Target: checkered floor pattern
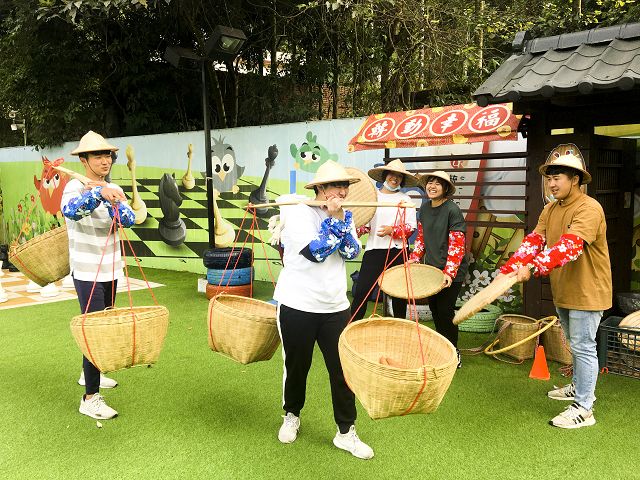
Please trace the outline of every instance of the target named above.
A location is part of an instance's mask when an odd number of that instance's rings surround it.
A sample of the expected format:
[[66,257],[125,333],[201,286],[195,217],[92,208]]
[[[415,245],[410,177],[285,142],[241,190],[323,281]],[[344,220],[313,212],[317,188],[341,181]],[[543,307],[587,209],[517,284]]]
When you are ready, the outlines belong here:
[[[77,298],[75,290],[72,282],[68,285],[64,285],[62,280],[56,282],[58,289],[57,295],[50,297],[46,297],[42,296],[40,287],[33,291],[27,291],[29,284],[29,280],[20,272],[11,272],[7,270],[2,270],[3,276],[0,276],[0,282],[4,291],[8,298],[6,302],[0,303],[0,310],[25,306],[69,300]],[[139,290],[147,288],[146,283],[142,280],[131,278],[129,280],[131,290]],[[127,285],[126,281],[119,281],[117,292],[127,292]],[[149,282],[149,286],[153,288],[165,286],[159,283]]]

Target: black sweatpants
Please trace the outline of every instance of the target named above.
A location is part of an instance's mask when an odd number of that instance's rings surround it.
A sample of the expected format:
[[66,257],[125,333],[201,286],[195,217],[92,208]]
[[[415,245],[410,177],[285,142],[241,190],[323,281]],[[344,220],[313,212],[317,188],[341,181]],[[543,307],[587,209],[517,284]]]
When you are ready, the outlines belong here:
[[428,303],[434,320],[436,331],[446,337],[457,349],[458,335],[458,326],[454,325],[452,321],[455,315],[455,304],[463,282],[453,282],[450,287],[445,288],[435,295],[429,297]]
[[341,433],[346,433],[356,420],[355,396],[345,382],[338,352],[338,339],[349,320],[350,309],[333,313],[309,313],[281,305],[278,309],[278,325],[283,348],[284,366],[283,393],[283,409],[287,412],[299,416],[305,402],[307,376],[311,366],[314,348],[316,340],[323,355],[330,382],[334,419]]
[[[74,284],[80,305],[81,314],[85,313],[91,294],[91,303],[87,313],[104,310],[105,308],[113,306],[115,299],[115,291],[117,287],[117,280],[105,282],[97,282],[92,295],[91,292],[94,282],[90,281],[82,281],[74,278]],[[85,394],[92,395],[99,391],[100,379],[100,371],[83,355],[83,369],[85,380]]]
[[[392,261],[391,266],[399,265],[403,263],[403,254],[398,255],[401,249],[393,248],[388,251],[384,249],[376,249],[365,251],[363,257],[354,295],[353,301],[351,305],[351,311],[354,312],[353,319],[358,320],[362,319],[366,313],[368,301],[363,303],[364,299],[369,297],[371,288],[376,282],[383,271],[385,266],[385,260],[391,260],[398,254],[396,259]],[[391,297],[394,317],[403,319],[406,317],[407,305],[407,300]],[[361,308],[358,308],[362,303]]]

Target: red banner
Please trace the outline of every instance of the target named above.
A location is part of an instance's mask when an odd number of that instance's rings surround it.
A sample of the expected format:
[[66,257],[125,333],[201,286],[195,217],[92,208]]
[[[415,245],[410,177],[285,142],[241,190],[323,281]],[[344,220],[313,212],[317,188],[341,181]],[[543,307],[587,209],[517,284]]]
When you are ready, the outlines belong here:
[[481,108],[475,103],[371,115],[363,124],[356,136],[349,143],[348,152],[370,149],[418,147],[517,139],[517,129],[522,116],[512,114],[512,104],[496,104]]

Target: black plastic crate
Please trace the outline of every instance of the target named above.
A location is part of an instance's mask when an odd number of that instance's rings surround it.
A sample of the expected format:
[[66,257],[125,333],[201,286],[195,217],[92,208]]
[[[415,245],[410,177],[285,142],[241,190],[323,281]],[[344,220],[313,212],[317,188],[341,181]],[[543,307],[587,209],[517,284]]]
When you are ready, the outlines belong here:
[[619,324],[623,317],[612,316],[608,318],[600,324],[599,335],[598,354],[600,366],[610,373],[636,378],[640,378],[640,328],[620,328]]

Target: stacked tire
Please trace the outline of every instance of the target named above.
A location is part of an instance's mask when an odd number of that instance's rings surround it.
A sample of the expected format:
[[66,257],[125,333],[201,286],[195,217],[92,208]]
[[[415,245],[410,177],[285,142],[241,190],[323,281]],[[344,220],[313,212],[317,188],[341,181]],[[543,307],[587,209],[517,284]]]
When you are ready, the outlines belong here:
[[215,248],[204,251],[203,262],[207,270],[207,278],[206,295],[209,300],[219,293],[224,293],[232,295],[251,297],[252,282],[254,277],[253,260],[252,250],[248,248]]

